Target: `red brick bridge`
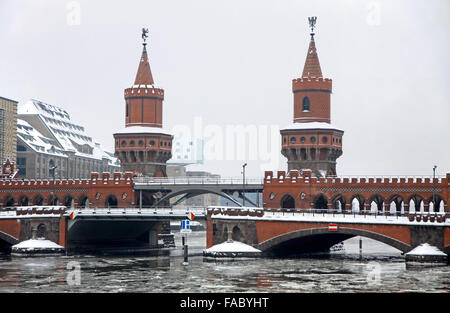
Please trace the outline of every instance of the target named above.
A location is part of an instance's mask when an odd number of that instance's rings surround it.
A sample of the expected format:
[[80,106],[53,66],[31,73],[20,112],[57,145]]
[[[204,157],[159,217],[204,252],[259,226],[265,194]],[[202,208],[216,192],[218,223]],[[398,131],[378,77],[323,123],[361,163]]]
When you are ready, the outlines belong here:
[[437,247],[448,254],[450,250],[450,223],[445,213],[415,213],[404,215],[380,214],[376,213],[372,214],[365,212],[353,213],[309,210],[295,211],[266,211],[262,209],[246,208],[214,207],[208,209],[207,226],[207,247],[232,239],[246,243],[255,247],[270,255],[282,255],[312,252],[325,251],[335,244],[355,236],[362,236],[373,239],[391,246],[405,253],[422,243],[426,242]]

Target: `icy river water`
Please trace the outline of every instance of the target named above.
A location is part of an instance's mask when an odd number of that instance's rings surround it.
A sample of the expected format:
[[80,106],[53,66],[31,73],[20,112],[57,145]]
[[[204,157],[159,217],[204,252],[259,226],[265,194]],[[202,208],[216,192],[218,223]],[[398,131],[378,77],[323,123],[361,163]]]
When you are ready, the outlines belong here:
[[450,293],[450,266],[427,268],[407,268],[403,257],[398,250],[366,238],[362,238],[363,256],[359,256],[359,236],[344,242],[344,250],[333,252],[326,256],[320,256],[296,258],[265,258],[250,260],[213,262],[204,260],[201,253],[205,246],[205,232],[193,232],[188,238],[190,256],[188,265],[183,265],[180,235],[175,236],[177,248],[162,256],[134,255],[81,255],[46,257],[18,257],[7,255],[0,255],[0,292],[43,292],[47,293],[60,292],[95,292],[108,293],[112,292],[177,293],[267,292],[285,293],[296,292],[334,292],[429,292]]

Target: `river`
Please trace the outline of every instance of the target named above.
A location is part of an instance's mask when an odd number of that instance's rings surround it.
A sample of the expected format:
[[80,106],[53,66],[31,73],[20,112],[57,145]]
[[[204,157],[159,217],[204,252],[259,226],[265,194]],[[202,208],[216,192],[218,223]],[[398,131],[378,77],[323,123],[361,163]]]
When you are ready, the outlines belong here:
[[188,236],[189,252],[189,265],[183,265],[180,234],[175,235],[177,248],[159,256],[143,255],[78,255],[43,257],[19,257],[8,255],[0,255],[0,292],[31,292],[35,293],[72,292],[81,293],[90,292],[113,293],[122,292],[199,293],[269,292],[285,293],[312,292],[316,293],[329,292],[440,292],[448,293],[450,289],[450,266],[426,268],[407,268],[403,257],[398,250],[367,238],[362,238],[362,258],[359,253],[359,236],[344,242],[344,250],[333,252],[328,255],[320,255],[298,258],[265,258],[235,261],[207,261],[200,255],[205,246],[205,232],[194,232]]

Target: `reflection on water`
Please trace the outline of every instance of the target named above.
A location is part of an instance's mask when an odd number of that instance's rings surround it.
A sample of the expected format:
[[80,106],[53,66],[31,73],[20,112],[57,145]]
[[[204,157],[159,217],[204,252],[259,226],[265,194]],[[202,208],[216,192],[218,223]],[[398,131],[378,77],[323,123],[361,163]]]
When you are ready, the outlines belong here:
[[[204,262],[201,253],[205,246],[205,232],[194,232],[188,236],[189,252],[189,266],[182,265],[183,261],[180,236],[176,234],[177,249],[173,250],[166,256],[134,256],[82,255],[51,257],[28,257],[0,256],[0,292],[161,292],[165,293],[176,292],[407,292],[450,292],[450,266],[410,270],[406,268],[403,257],[398,250],[372,240],[363,238],[363,254],[361,259],[359,253],[359,238],[348,239],[344,244],[344,251],[333,252],[328,255],[318,255],[299,258],[264,258],[252,260]],[[72,271],[67,265],[74,260],[80,267],[79,285],[69,284]]]

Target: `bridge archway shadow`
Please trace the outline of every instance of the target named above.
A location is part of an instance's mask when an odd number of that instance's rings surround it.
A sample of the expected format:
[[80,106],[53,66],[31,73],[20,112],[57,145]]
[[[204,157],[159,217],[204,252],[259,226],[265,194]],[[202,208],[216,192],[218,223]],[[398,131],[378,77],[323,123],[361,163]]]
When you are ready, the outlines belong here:
[[381,242],[397,249],[404,253],[411,250],[410,246],[399,241],[383,235],[373,232],[350,228],[339,228],[339,231],[335,232],[331,232],[326,228],[318,228],[316,229],[309,229],[290,232],[265,241],[259,244],[257,248],[264,252],[267,256],[285,257],[298,255],[307,253],[328,252],[333,245],[356,236],[366,237]]

